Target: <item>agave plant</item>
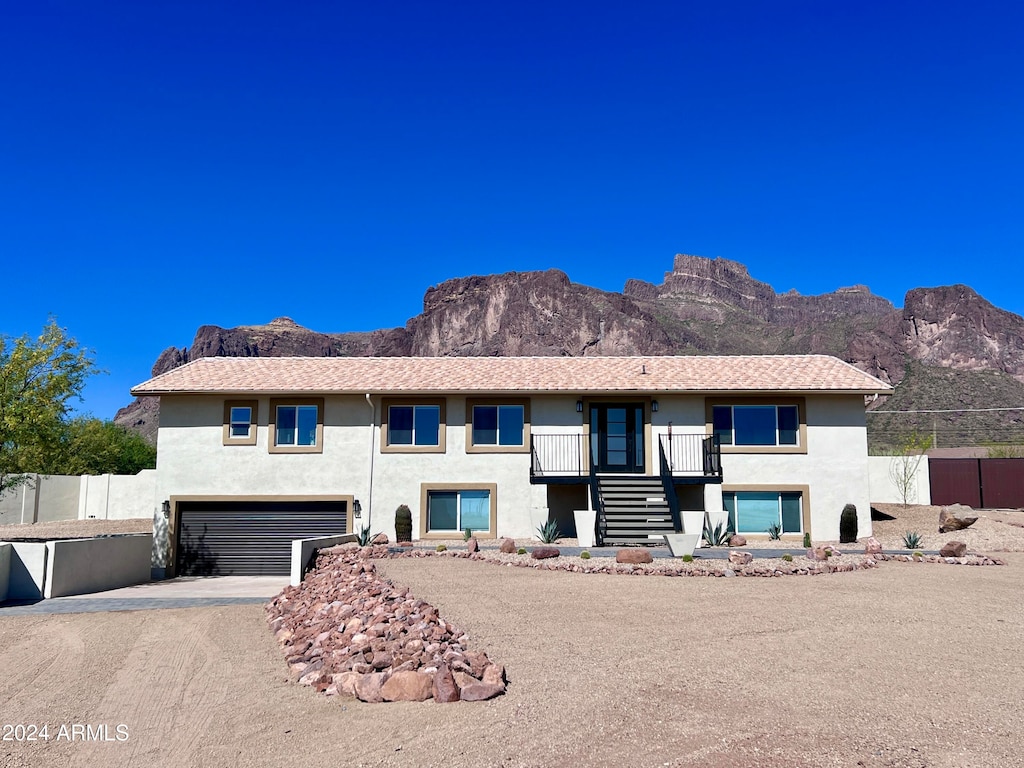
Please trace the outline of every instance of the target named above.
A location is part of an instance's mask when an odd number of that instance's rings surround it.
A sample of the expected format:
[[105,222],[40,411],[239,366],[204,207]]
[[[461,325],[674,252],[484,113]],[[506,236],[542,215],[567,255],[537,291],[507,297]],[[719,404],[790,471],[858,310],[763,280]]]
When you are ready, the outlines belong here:
[[906,549],[916,550],[922,547],[922,537],[917,531],[908,531],[903,536],[903,544]]
[[767,531],[770,540],[776,541],[781,539],[782,529],[781,525],[778,523],[773,523],[768,526]]
[[562,535],[558,527],[556,522],[552,520],[538,527],[537,530],[541,543],[550,544],[556,543],[558,539]]
[[372,538],[371,530],[369,524],[359,530],[356,534],[356,540],[359,546],[369,546],[371,542]]
[[707,541],[708,545],[713,547],[720,546],[727,546],[731,536],[726,523],[720,523],[712,529],[709,520],[706,519],[703,534],[703,538]]

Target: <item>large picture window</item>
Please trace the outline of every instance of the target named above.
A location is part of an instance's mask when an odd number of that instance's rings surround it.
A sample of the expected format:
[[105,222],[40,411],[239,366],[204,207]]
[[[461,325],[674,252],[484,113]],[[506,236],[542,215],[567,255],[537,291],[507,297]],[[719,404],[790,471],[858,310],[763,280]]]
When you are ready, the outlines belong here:
[[402,399],[384,399],[382,411],[382,444],[381,448],[383,452],[445,452],[446,417],[444,400],[436,399],[410,400]]
[[777,525],[783,534],[803,534],[803,494],[798,491],[734,491],[723,493],[723,503],[729,517],[729,531],[741,534],[763,534],[768,532],[770,527]]
[[322,398],[309,399],[271,399],[271,429],[270,448],[271,452],[322,452],[324,402]]
[[789,398],[774,402],[753,398],[738,398],[734,402],[708,401],[708,412],[709,432],[715,435],[724,453],[803,453],[807,452],[803,398]]
[[466,452],[488,453],[504,453],[525,452],[529,450],[530,413],[528,399],[487,399],[471,398],[467,400],[466,419]]
[[496,486],[492,484],[425,484],[422,488],[420,527],[422,538],[452,538],[463,533],[468,527],[477,536],[483,538],[496,538]]

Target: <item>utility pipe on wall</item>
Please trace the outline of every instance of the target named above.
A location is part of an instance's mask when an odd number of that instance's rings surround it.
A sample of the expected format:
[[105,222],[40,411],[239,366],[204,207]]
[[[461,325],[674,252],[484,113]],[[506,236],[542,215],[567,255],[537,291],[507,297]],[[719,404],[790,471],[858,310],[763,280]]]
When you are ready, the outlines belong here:
[[374,469],[375,447],[375,432],[376,410],[370,394],[366,392],[365,399],[371,410],[370,429],[369,475],[366,506],[367,514],[365,526],[370,526],[372,511],[372,496]]

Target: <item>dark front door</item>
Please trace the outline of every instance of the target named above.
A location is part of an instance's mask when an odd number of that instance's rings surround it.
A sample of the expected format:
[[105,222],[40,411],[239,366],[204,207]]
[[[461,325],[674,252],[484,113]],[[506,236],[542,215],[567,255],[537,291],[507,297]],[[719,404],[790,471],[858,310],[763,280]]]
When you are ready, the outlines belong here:
[[644,406],[640,404],[593,404],[591,408],[591,441],[592,459],[597,472],[622,473],[645,473],[644,438]]

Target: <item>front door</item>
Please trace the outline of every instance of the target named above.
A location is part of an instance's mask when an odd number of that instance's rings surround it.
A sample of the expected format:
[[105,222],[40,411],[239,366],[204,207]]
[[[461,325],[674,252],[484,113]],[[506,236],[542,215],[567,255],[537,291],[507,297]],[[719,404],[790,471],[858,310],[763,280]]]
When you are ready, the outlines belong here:
[[634,404],[591,404],[590,420],[592,460],[597,472],[614,473],[645,473],[644,434],[644,405]]

